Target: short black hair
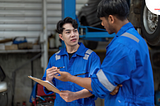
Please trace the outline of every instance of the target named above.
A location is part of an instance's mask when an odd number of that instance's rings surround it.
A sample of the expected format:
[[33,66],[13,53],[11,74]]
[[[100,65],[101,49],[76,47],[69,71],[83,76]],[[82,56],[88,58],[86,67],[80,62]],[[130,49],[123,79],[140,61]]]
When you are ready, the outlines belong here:
[[64,27],[63,29],[63,25],[67,23],[71,23],[75,30],[76,28],[77,30],[78,26],[77,21],[73,19],[70,17],[66,17],[65,19],[61,20],[57,23],[57,27],[56,32],[60,34],[62,34]]
[[118,19],[123,20],[127,18],[129,14],[129,8],[126,0],[102,0],[98,5],[97,10],[97,14],[98,18],[103,17],[109,18],[107,17],[110,15],[115,15]]

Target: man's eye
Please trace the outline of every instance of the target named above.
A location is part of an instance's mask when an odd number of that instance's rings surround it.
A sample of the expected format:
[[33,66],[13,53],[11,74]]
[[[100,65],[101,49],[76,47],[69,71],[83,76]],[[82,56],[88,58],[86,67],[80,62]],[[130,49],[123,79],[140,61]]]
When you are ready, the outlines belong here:
[[74,32],[77,32],[79,30],[74,30]]
[[68,34],[71,32],[66,32]]

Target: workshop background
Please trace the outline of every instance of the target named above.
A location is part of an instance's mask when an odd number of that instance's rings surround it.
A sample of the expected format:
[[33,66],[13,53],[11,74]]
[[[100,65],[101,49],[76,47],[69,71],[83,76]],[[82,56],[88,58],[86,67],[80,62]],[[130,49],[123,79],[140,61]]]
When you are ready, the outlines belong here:
[[[2,81],[7,83],[7,90],[3,92],[0,92],[0,106],[31,106],[31,103],[29,101],[33,86],[36,83],[27,77],[31,75],[38,78],[42,78],[49,57],[59,50],[59,47],[63,45],[60,43],[58,36],[55,32],[56,24],[62,17],[62,9],[61,0],[0,0],[0,65],[4,72],[7,77]],[[153,69],[155,85],[155,91],[158,91],[158,86],[160,82],[160,63],[158,63],[160,59],[160,50],[156,49],[150,49],[151,58]],[[99,42],[98,47],[94,50],[99,56],[102,62],[105,56],[105,47],[108,45],[109,41],[107,42]],[[76,15],[81,8],[89,0],[76,0]],[[104,100],[99,98],[96,101],[96,106],[104,106]],[[45,104],[43,105],[39,104],[39,106],[49,106],[49,104]],[[159,54],[156,57],[155,54]],[[80,41],[83,42],[82,38]],[[2,80],[0,83],[1,84]],[[160,86],[159,89],[160,91]]]

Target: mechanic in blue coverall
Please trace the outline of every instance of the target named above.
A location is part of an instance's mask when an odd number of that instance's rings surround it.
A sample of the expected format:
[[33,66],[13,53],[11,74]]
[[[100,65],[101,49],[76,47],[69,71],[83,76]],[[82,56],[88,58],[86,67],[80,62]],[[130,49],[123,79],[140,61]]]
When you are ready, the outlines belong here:
[[[64,71],[66,71],[70,73],[72,75],[80,77],[90,77],[93,73],[95,70],[95,69],[100,67],[100,59],[96,53],[89,49],[85,47],[82,43],[78,43],[79,40],[78,25],[76,21],[69,17],[64,18],[66,19],[60,20],[57,24],[57,30],[56,30],[59,34],[59,38],[65,42],[66,47],[59,51],[53,55],[52,55],[50,59],[46,70],[44,75],[42,79],[45,80],[47,80],[54,84],[58,89],[63,91],[66,90],[72,91],[72,97],[66,102],[61,98],[59,94],[56,93],[56,98],[54,104],[54,106],[95,106],[94,100],[97,98],[88,90],[83,88],[76,84],[71,82],[63,82],[59,80],[53,78],[54,72],[54,67],[63,67],[59,70]],[[49,94],[53,93],[44,88],[44,90],[46,94]],[[71,100],[72,98],[72,101],[69,101]]]
[[[64,20],[60,20],[57,24],[57,31],[59,34],[60,39],[63,40],[66,46],[65,48],[59,51],[53,55],[50,59],[46,70],[44,75],[42,79],[45,80],[49,81],[55,85],[59,90],[63,90],[60,94],[56,94],[56,98],[54,104],[54,106],[95,106],[94,100],[97,99],[89,90],[83,88],[78,85],[71,82],[63,82],[54,78],[53,76],[55,73],[55,68],[60,67],[61,67],[60,71],[66,71],[70,73],[72,75],[80,77],[91,77],[93,73],[96,69],[100,67],[100,60],[97,54],[91,50],[85,47],[82,43],[78,43],[79,39],[79,34],[77,29],[78,25],[76,21],[69,17],[66,17]],[[117,93],[119,88],[122,85],[115,87],[115,89],[111,94],[113,95]],[[70,98],[61,98],[60,95],[66,94],[70,96]],[[44,86],[44,91],[46,94],[50,94],[54,92],[48,91]]]
[[[60,76],[55,75],[54,77],[60,80],[73,82],[87,89],[92,90],[94,95],[105,99],[105,106],[154,106],[154,87],[153,74],[150,59],[148,47],[145,41],[138,33],[133,26],[128,20],[127,17],[129,13],[129,9],[126,0],[102,0],[99,4],[97,10],[98,16],[102,21],[101,23],[108,32],[109,34],[116,33],[115,37],[113,39],[110,44],[106,48],[106,56],[102,63],[101,68],[94,72],[91,78],[82,78],[74,76],[66,72],[62,72],[58,68],[56,72],[60,74]],[[113,96],[109,94],[118,84],[122,84],[124,86],[120,87],[119,92]],[[63,98],[67,97],[65,94]]]

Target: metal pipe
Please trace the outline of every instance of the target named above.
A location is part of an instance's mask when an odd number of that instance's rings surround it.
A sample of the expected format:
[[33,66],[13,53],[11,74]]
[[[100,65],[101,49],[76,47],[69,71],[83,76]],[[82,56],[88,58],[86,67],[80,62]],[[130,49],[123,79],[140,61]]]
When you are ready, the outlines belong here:
[[43,35],[44,42],[43,49],[44,47],[44,52],[43,56],[44,60],[43,59],[44,65],[44,71],[46,69],[48,62],[48,42],[47,38],[48,40],[47,31],[47,11],[46,6],[47,0],[43,0],[43,31],[44,37]]

